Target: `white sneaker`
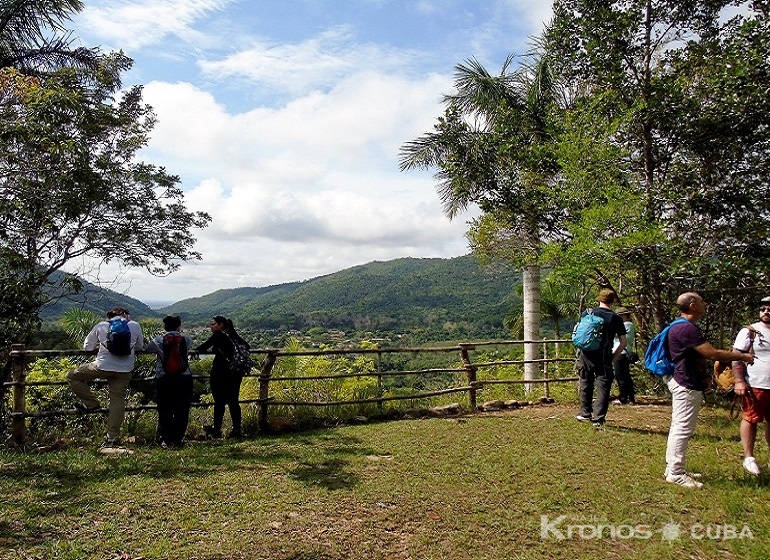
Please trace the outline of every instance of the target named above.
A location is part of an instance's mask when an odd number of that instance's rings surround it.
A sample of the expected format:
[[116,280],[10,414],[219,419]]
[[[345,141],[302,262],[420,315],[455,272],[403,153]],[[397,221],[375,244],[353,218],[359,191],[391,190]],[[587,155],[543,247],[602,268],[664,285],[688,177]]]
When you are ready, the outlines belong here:
[[749,456],[751,457],[746,457],[743,461],[743,465],[744,469],[752,475],[757,476],[761,475],[761,471],[755,459],[756,458]]
[[[693,472],[685,472],[685,474],[692,478],[696,480],[701,480],[703,476],[702,475],[701,473]],[[664,478],[668,477],[670,470],[669,472],[669,467],[667,466],[664,472]]]
[[677,484],[684,487],[692,489],[699,489],[703,487],[703,483],[696,480],[689,475],[685,473],[686,474],[675,475],[671,474],[667,475],[665,480],[670,483]]
[[579,414],[575,416],[576,420],[577,420],[581,422],[590,422],[592,418],[584,416],[580,414]]

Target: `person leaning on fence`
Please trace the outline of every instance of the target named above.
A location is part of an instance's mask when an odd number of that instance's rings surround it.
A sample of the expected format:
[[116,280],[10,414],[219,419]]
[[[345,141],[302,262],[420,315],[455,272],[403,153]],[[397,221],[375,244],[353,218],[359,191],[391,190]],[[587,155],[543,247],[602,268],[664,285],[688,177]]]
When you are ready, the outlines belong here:
[[742,418],[739,431],[744,455],[743,466],[751,475],[759,476],[762,472],[753,455],[759,423],[765,421],[764,432],[765,440],[770,448],[770,297],[765,297],[758,303],[759,321],[741,329],[736,338],[733,346],[736,351],[753,353],[755,357],[754,363],[747,366],[743,361],[733,361],[732,368],[735,381],[734,392],[742,401]]
[[211,337],[205,342],[196,348],[196,352],[205,353],[211,349],[214,354],[214,358],[210,374],[210,386],[214,404],[213,425],[208,425],[203,428],[207,435],[214,438],[221,438],[225,408],[229,409],[233,428],[227,437],[241,437],[241,411],[239,401],[240,388],[243,375],[231,373],[229,365],[235,353],[234,340],[246,343],[235,330],[232,321],[222,316],[215,316],[210,320]]
[[[81,402],[76,402],[75,407],[82,412],[97,410],[101,405],[88,384],[97,379],[106,379],[108,386],[109,400],[107,424],[107,432],[103,445],[108,446],[120,444],[120,432],[124,417],[128,388],[135,362],[135,351],[143,349],[144,345],[141,327],[137,322],[131,320],[129,311],[121,307],[117,307],[106,313],[107,319],[95,325],[85,338],[83,349],[91,351],[97,348],[97,355],[94,361],[80,366],[67,373],[66,378],[70,386]],[[107,348],[112,337],[110,320],[124,322],[129,334],[125,353],[115,354]]]
[[165,316],[163,320],[165,333],[157,335],[146,345],[145,351],[157,353],[155,373],[156,383],[156,397],[158,417],[158,439],[161,446],[182,447],[188,424],[193,392],[193,379],[188,360],[188,350],[192,348],[191,338],[181,334],[181,318],[177,316]]
[[[626,334],[622,319],[612,311],[611,306],[617,299],[616,293],[610,289],[602,289],[597,296],[597,301],[599,305],[592,310],[593,314],[603,319],[601,338],[598,350],[578,350],[576,365],[579,381],[580,405],[580,413],[575,417],[580,421],[591,421],[596,428],[604,425],[609,404],[610,392],[613,380],[613,361],[626,346]],[[613,353],[613,340],[617,337],[620,342]],[[592,397],[596,386],[596,399]]]
[[[635,391],[634,384],[630,369],[630,357],[632,352],[635,348],[635,330],[633,322],[631,320],[631,313],[626,307],[618,307],[615,311],[623,321],[626,334],[626,347],[617,356],[613,361],[613,366],[614,376],[617,382],[619,393],[617,401],[613,401],[613,404],[635,404]],[[620,339],[616,337],[613,343],[613,355],[616,355],[616,351],[620,344]]]
[[677,304],[684,321],[673,324],[668,331],[667,341],[670,358],[676,364],[673,375],[663,377],[672,395],[671,423],[667,440],[665,481],[689,488],[700,488],[704,485],[699,480],[700,474],[686,472],[686,453],[690,439],[694,433],[704,391],[708,387],[711,377],[711,372],[706,363],[706,359],[717,361],[738,361],[752,364],[755,358],[750,353],[717,349],[706,340],[700,328],[695,324],[706,312],[706,303],[700,295],[694,292],[685,292],[678,297]]

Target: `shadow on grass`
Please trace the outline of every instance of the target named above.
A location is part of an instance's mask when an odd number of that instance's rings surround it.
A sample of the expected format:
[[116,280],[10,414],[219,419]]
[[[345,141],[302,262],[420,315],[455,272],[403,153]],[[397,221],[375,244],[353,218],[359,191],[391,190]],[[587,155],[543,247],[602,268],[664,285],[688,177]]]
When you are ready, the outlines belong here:
[[323,487],[329,490],[349,489],[357,485],[360,481],[359,477],[346,469],[349,462],[339,459],[331,459],[313,463],[305,463],[301,464],[294,469],[290,471],[289,476],[298,481],[306,484]]

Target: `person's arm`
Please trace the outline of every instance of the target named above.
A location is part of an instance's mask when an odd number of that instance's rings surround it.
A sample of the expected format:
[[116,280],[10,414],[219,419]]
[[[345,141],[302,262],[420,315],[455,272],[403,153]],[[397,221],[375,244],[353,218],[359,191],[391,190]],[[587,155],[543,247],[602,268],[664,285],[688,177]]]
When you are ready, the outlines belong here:
[[149,353],[152,352],[157,354],[160,350],[157,340],[153,338],[144,346],[144,350]]
[[[736,395],[742,397],[748,394],[749,387],[746,378],[747,371],[746,364],[742,361],[732,361],[732,369],[735,383],[734,386],[734,391]],[[743,352],[742,347],[746,347],[751,348],[752,340],[748,329],[742,329],[738,334],[734,346],[734,350],[738,352]]]
[[129,327],[132,333],[135,337],[134,346],[134,351],[140,351],[145,348],[143,334],[141,326],[138,322],[132,321],[129,323]]
[[214,344],[215,339],[213,335],[212,335],[206,341],[194,349],[196,351],[194,352],[202,353],[206,353]]
[[744,362],[750,364],[754,363],[754,355],[749,353],[735,350],[724,350],[715,348],[708,342],[706,342],[694,348],[697,352],[706,358],[715,361],[735,361]]
[[93,327],[86,337],[83,344],[83,349],[89,351],[96,349],[99,343],[99,339],[98,334],[101,323],[100,323]]
[[626,335],[619,335],[618,337],[619,345],[615,350],[612,355],[612,359],[613,361],[618,358],[621,353],[626,347],[627,343],[627,339]]

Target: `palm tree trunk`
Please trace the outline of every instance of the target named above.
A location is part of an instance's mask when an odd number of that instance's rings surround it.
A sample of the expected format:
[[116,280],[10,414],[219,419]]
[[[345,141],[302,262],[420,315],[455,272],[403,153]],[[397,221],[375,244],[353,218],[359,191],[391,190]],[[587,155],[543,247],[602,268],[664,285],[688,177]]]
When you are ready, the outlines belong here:
[[[540,266],[536,264],[530,264],[523,271],[523,297],[524,340],[528,341],[524,346],[524,358],[526,362],[539,359],[540,355],[540,347],[539,343],[540,333]],[[524,370],[524,380],[532,380],[540,378],[540,363],[525,363]],[[524,387],[528,394],[536,385],[527,383]]]

